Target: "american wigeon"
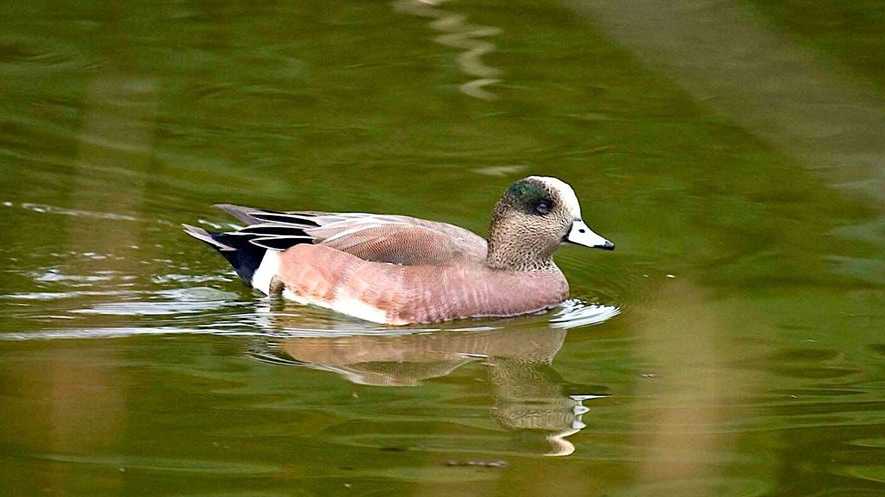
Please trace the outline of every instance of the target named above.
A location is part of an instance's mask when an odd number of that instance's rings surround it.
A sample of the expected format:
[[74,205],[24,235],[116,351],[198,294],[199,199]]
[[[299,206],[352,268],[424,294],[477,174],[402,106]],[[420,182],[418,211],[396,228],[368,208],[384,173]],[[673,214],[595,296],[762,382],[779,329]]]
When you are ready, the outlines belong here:
[[559,245],[565,242],[612,251],[614,244],[590,230],[582,219],[578,200],[571,186],[556,178],[533,176],[516,181],[505,192],[493,211],[488,240],[458,226],[404,216],[359,213],[291,212],[271,211],[224,204],[216,205],[248,226],[232,232],[211,232],[185,224],[185,232],[217,249],[232,265],[243,281],[266,294],[279,294],[303,304],[313,304],[376,323],[399,325],[436,322],[469,317],[506,317],[546,310],[568,298],[569,284],[551,257]]

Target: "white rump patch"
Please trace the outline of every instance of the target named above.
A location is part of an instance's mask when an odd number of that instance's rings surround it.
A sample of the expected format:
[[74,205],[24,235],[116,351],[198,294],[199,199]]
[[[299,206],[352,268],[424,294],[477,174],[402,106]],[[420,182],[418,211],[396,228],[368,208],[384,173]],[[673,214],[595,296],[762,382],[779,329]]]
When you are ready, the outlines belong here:
[[259,267],[255,271],[252,278],[252,286],[262,292],[268,295],[270,294],[270,285],[273,278],[278,272],[280,260],[280,253],[274,250],[266,250]]
[[559,179],[553,177],[533,176],[529,178],[538,180],[544,183],[555,191],[557,191],[561,200],[569,212],[573,215],[575,219],[581,219],[581,212],[579,203],[576,195],[571,186]]

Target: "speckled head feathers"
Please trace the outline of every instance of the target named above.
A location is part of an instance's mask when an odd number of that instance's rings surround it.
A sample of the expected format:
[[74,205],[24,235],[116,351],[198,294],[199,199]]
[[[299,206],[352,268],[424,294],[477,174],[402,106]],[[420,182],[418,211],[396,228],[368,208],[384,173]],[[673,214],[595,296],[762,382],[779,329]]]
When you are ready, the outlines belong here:
[[555,178],[531,176],[514,182],[506,191],[496,206],[492,219],[489,238],[489,265],[503,269],[529,270],[554,269],[551,255],[568,234],[574,220],[580,219],[580,207],[573,189],[567,184]]

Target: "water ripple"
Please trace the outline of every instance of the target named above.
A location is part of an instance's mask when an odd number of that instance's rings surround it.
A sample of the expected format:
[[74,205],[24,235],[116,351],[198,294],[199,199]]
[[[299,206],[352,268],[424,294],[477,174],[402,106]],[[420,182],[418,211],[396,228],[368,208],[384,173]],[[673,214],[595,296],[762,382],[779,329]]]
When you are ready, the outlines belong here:
[[[22,203],[21,208],[39,213],[46,213],[99,219],[137,221],[136,217],[117,213],[101,212],[64,208],[45,204],[33,203]],[[3,206],[11,207],[15,205],[10,202],[4,202]]]
[[595,304],[586,304],[576,299],[571,299],[562,303],[560,307],[555,313],[550,320],[550,326],[556,328],[569,329],[584,326],[594,325],[602,323],[618,315],[621,311],[618,307],[614,306]]
[[65,45],[46,38],[31,37],[26,39],[13,37],[0,39],[0,65],[6,73],[29,73],[36,70],[50,72],[89,67],[90,63],[86,61],[82,55],[76,51],[69,45]]
[[113,315],[122,316],[176,315],[200,313],[236,304],[233,298],[235,294],[209,288],[182,289],[164,290],[154,293],[152,297],[158,297],[163,300],[108,302],[97,303],[90,307],[69,311],[78,314]]
[[5,295],[0,298],[28,301],[33,300],[45,301],[89,297],[129,297],[123,301],[109,302],[95,302],[87,306],[59,311],[66,320],[76,316],[139,317],[150,320],[142,326],[72,327],[28,332],[0,333],[0,341],[115,338],[145,335],[191,334],[298,338],[302,337],[401,336],[442,332],[480,332],[500,330],[558,329],[565,330],[600,324],[618,315],[619,307],[596,304],[587,304],[576,299],[568,300],[552,311],[528,316],[496,319],[460,320],[436,324],[401,327],[391,327],[362,321],[324,309],[264,298],[252,302],[236,298],[236,294],[209,288],[188,288],[142,292],[104,291],[44,292]]

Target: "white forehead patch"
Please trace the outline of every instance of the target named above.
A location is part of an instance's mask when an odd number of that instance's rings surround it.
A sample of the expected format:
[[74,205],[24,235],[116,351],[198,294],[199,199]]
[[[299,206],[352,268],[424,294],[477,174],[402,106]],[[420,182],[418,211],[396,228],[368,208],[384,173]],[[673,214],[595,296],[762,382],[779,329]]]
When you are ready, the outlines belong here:
[[553,190],[557,192],[566,209],[577,219],[581,219],[581,212],[579,203],[575,193],[571,186],[559,179],[553,177],[533,176],[528,179],[532,179],[540,181],[544,183]]

